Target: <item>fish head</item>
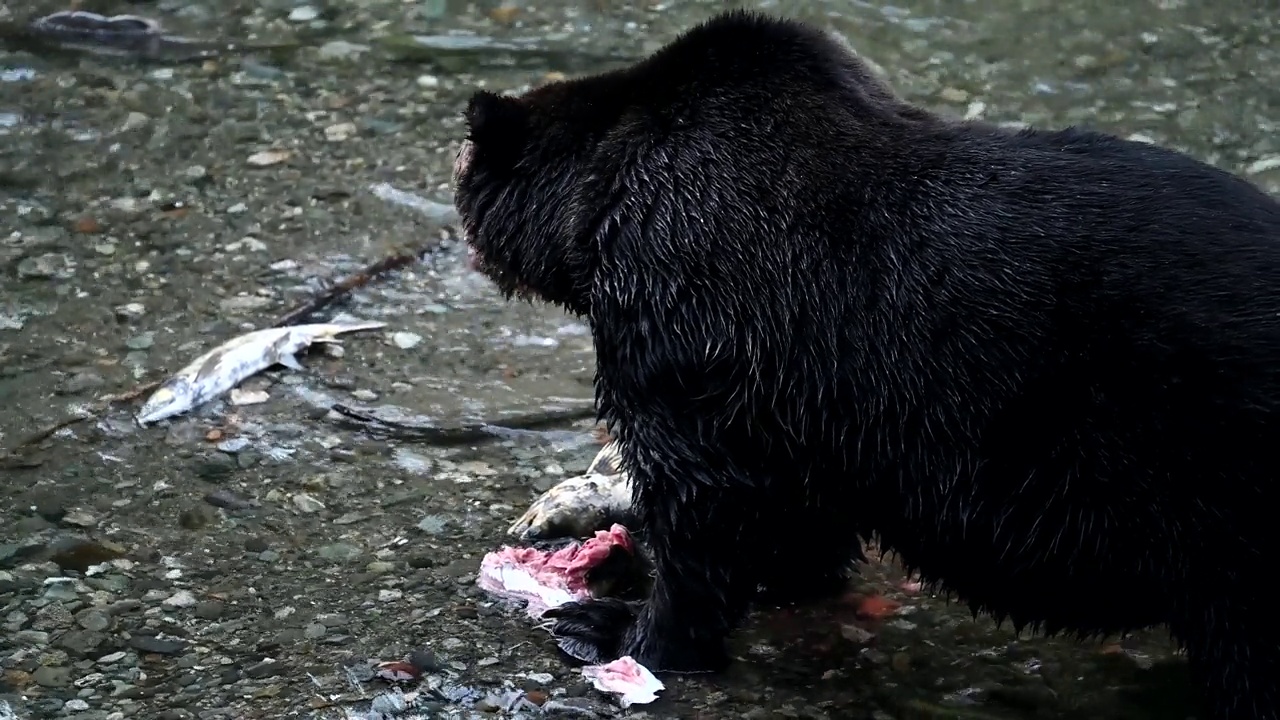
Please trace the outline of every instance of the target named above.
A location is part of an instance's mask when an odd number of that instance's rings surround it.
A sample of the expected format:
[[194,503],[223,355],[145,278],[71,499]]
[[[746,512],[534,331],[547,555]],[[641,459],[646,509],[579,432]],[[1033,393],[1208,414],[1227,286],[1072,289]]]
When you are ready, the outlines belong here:
[[172,416],[181,412],[190,405],[190,393],[181,392],[185,384],[167,383],[154,392],[135,416],[138,423],[144,426]]

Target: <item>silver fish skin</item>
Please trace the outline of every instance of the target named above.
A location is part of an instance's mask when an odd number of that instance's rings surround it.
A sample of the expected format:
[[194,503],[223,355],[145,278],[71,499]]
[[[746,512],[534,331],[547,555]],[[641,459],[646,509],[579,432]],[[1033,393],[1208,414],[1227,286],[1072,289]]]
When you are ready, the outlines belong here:
[[296,370],[303,369],[293,355],[314,343],[339,343],[338,334],[383,328],[386,323],[376,322],[347,324],[317,323],[259,330],[240,335],[203,354],[174,375],[153,393],[134,418],[143,426],[183,413],[228,391],[244,380],[267,368],[277,364]]

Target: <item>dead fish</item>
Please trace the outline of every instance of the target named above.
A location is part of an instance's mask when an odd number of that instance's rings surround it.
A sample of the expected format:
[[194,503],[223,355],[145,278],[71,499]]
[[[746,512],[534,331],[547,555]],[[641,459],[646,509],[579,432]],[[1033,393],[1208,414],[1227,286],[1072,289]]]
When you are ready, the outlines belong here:
[[507,532],[524,540],[545,540],[566,537],[589,537],[596,531],[606,529],[615,521],[625,525],[630,518],[631,486],[629,475],[622,468],[617,440],[613,440],[600,450],[583,474],[569,478],[550,488],[537,498],[523,515],[510,526]]
[[314,343],[339,343],[335,336],[342,333],[383,328],[385,324],[378,321],[344,325],[328,323],[308,324],[259,330],[236,337],[202,355],[173,376],[154,392],[136,416],[139,425],[146,425],[187,411],[204,403],[233,388],[245,379],[277,363],[293,370],[303,369],[293,355]]

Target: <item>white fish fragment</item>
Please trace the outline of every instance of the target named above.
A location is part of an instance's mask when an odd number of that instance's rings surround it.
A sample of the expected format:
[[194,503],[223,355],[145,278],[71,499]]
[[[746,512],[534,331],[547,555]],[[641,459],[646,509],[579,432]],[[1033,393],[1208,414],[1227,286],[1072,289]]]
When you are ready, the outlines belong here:
[[277,363],[296,371],[302,368],[293,355],[315,342],[337,343],[336,334],[384,328],[386,324],[376,321],[351,324],[317,323],[253,331],[232,339],[202,355],[173,376],[154,392],[136,416],[138,424],[145,425],[186,412],[232,389],[245,379]]
[[646,668],[638,663],[630,656],[625,656],[606,664],[582,667],[583,676],[600,691],[619,695],[619,703],[625,708],[633,704],[646,704],[656,700],[658,692],[665,689],[664,684],[660,681]]

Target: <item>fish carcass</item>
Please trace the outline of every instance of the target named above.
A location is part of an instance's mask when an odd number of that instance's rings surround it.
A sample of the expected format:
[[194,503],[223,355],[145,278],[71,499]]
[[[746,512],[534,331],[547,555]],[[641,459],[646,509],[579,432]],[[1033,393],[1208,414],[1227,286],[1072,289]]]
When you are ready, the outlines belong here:
[[381,321],[349,324],[316,323],[253,331],[232,339],[200,356],[169,379],[153,393],[136,416],[138,423],[144,425],[183,413],[208,401],[233,388],[245,379],[267,368],[277,364],[296,370],[302,370],[294,355],[314,343],[339,343],[338,334],[386,327]]

